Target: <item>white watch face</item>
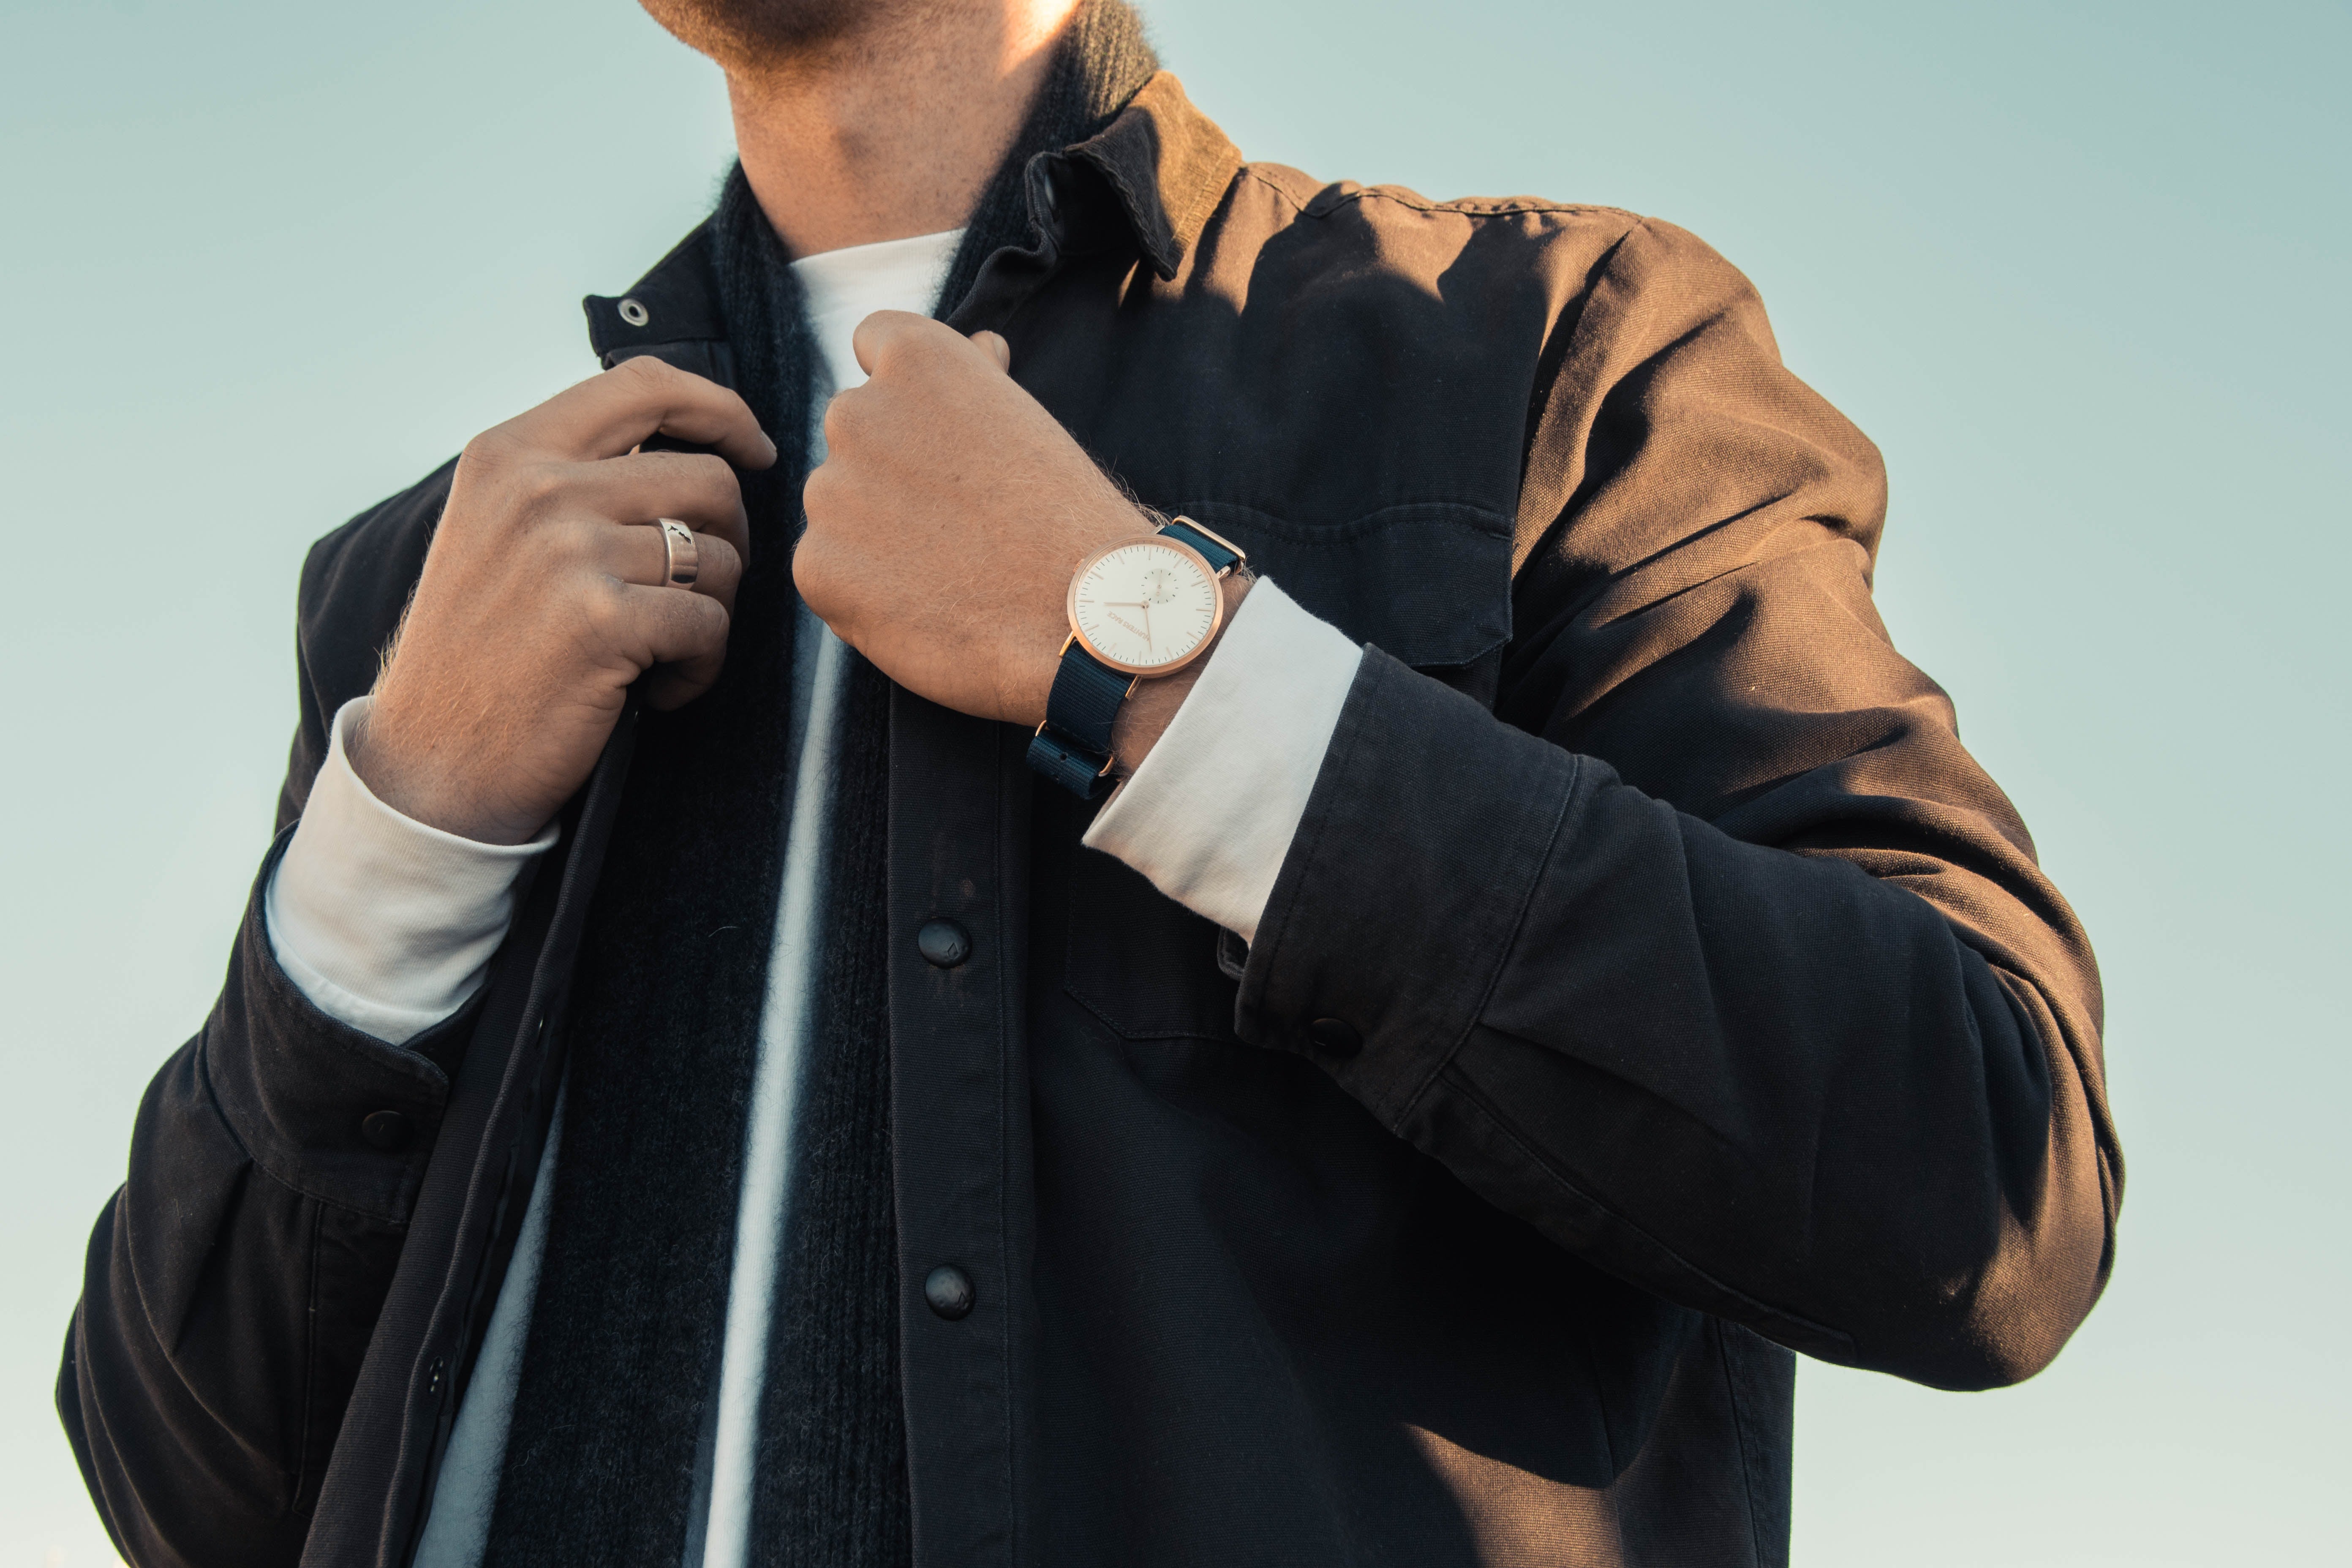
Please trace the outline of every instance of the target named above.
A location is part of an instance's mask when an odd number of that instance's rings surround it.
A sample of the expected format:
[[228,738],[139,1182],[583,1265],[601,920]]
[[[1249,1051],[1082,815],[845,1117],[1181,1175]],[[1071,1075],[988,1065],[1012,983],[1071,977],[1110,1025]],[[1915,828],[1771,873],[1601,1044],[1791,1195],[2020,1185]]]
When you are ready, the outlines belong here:
[[1105,662],[1133,673],[1155,673],[1182,664],[1209,640],[1221,620],[1221,590],[1215,578],[1196,552],[1165,541],[1141,540],[1106,551],[1084,565],[1071,586],[1068,606],[1072,626],[1090,652]]

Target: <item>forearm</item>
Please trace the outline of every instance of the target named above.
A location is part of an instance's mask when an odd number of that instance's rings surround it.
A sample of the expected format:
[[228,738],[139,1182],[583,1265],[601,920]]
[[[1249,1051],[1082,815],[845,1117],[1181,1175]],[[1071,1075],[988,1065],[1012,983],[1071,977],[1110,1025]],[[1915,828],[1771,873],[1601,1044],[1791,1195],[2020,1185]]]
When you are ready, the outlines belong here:
[[[1244,1037],[1312,1055],[1378,1114],[1487,1196],[1572,1248],[1667,1297],[1738,1320],[1811,1352],[1945,1384],[1973,1385],[2023,1376],[2054,1353],[2104,1284],[2115,1183],[2076,982],[2037,913],[1978,889],[1971,904],[1987,928],[1970,937],[1912,891],[1838,859],[1743,842],[1622,784],[1606,766],[1515,730],[1423,678],[1377,657],[1368,660],[1258,933],[1240,1005]],[[1308,1026],[1338,1019],[1361,1048],[1336,1054]],[[1981,955],[2006,948],[2007,973]]]

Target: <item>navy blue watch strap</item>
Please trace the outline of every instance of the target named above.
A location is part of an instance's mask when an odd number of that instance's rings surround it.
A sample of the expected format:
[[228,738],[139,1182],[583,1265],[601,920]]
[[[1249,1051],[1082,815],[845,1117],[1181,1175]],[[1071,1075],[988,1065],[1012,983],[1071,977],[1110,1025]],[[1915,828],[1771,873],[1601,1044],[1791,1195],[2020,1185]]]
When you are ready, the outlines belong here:
[[1109,775],[1113,728],[1119,708],[1135,683],[1135,677],[1098,662],[1073,637],[1065,649],[1049,698],[1047,719],[1033,738],[1026,759],[1033,769],[1087,800],[1099,799],[1109,793],[1117,782]]
[[1213,573],[1222,575],[1244,559],[1241,552],[1228,545],[1187,518],[1173,518],[1160,528],[1160,533],[1192,547],[1206,560]]

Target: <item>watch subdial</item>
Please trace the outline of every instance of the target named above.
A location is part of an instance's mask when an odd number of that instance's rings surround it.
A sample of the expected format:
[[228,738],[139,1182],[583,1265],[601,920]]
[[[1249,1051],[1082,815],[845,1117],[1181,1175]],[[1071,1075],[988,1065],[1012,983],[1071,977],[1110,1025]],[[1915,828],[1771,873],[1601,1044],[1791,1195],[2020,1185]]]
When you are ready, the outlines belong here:
[[1166,605],[1174,601],[1178,593],[1178,585],[1174,574],[1166,567],[1153,567],[1146,572],[1139,585],[1141,595],[1145,602],[1154,605]]

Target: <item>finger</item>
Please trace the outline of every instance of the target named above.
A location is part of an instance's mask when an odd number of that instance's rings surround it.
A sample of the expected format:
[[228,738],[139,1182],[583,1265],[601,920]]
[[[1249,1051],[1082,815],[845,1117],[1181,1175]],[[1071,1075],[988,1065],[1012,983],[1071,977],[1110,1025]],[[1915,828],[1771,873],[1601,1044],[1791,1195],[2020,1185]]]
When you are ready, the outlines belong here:
[[685,665],[655,666],[641,677],[646,705],[659,711],[671,711],[699,696],[714,684],[724,659],[697,662],[690,668]]
[[677,700],[709,686],[722,667],[730,619],[726,606],[711,596],[670,588],[619,584],[603,604],[603,613],[610,617],[614,637],[640,668],[673,678],[653,683],[674,689],[686,689]]
[[988,353],[1000,370],[1009,374],[1011,362],[1011,351],[1009,342],[1000,334],[992,331],[984,330],[971,333],[971,341]]
[[507,428],[515,437],[541,450],[556,451],[582,461],[624,455],[656,433],[695,445],[710,447],[740,467],[762,469],[776,461],[777,450],[740,396],[729,388],[648,356],[639,356],[566,390],[512,422]]
[[605,645],[635,660],[641,670],[719,656],[727,650],[727,607],[705,593],[679,593],[674,588],[646,588],[640,583],[616,583],[590,602]]
[[667,516],[685,521],[697,530],[727,539],[740,554],[749,554],[748,525],[739,481],[725,460],[714,455],[657,452],[626,455],[576,466],[566,476],[578,486],[581,501],[614,522],[638,523]]
[[[829,399],[820,420],[820,429],[825,447],[826,459],[813,471],[808,481],[811,486],[819,485],[818,477],[832,468],[837,476],[836,456],[848,451],[853,442],[850,426],[871,398],[866,387],[860,386],[841,391]],[[805,507],[807,491],[804,488],[803,503]]]
[[[603,528],[602,564],[606,572],[619,581],[634,585],[676,587],[670,581],[671,552],[657,523]],[[730,542],[717,534],[696,531],[696,575],[689,591],[713,595],[730,609],[742,572],[743,558]]]
[[888,310],[876,311],[866,316],[853,331],[852,347],[859,365],[871,376],[881,373],[885,362],[905,347],[939,335],[950,342],[961,342],[961,335],[930,318],[906,311]]

